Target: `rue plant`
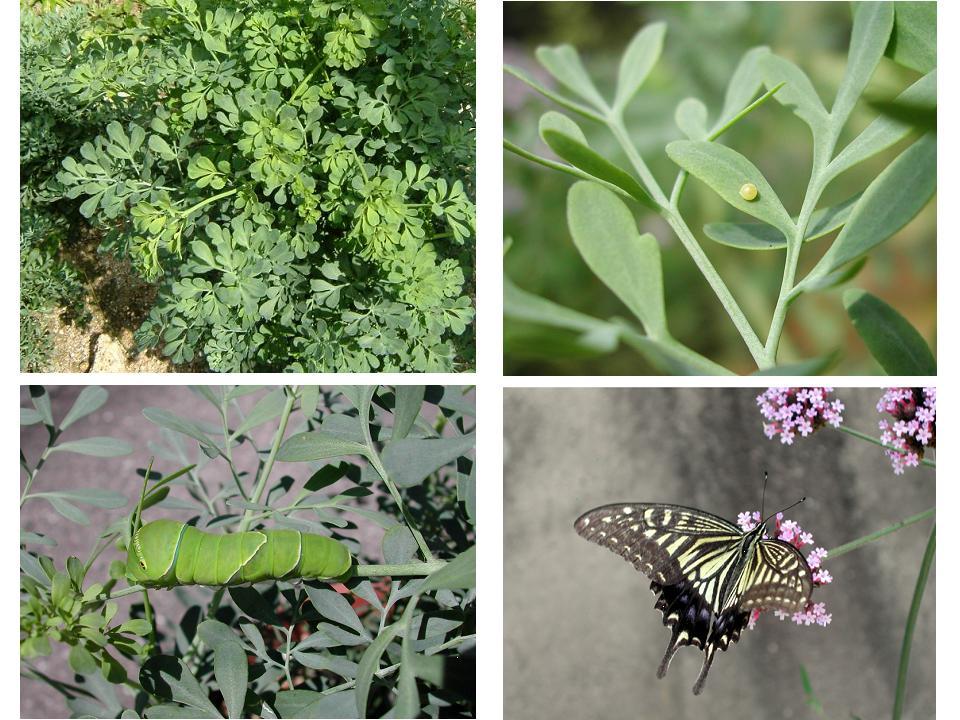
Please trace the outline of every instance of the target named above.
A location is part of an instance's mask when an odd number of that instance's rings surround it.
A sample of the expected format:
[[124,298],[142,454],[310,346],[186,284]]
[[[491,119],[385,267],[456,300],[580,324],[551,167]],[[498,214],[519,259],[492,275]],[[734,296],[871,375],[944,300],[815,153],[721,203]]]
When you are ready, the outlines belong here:
[[[135,446],[111,437],[75,437],[75,425],[104,406],[109,396],[103,388],[87,387],[62,417],[45,388],[30,388],[31,403],[20,411],[25,434],[40,433],[39,452],[23,452],[21,508],[47,507],[73,526],[41,525],[29,520],[21,530],[20,654],[22,675],[63,696],[74,717],[408,717],[475,714],[472,685],[475,608],[475,536],[474,407],[469,389],[454,387],[349,387],[327,390],[314,386],[269,388],[217,386],[196,388],[197,402],[212,405],[215,423],[192,413],[145,407],[143,414],[158,430]],[[172,471],[155,473],[153,460],[129,479],[126,492],[103,489],[96,478],[83,477],[59,486],[46,471],[74,453],[100,457],[103,476],[123,473],[110,459],[143,450]],[[90,534],[91,550],[59,565],[50,554],[67,539],[62,530],[91,525],[83,504],[113,515]],[[282,474],[281,467],[309,467],[305,480]],[[70,670],[51,671],[51,654],[68,660]],[[301,546],[312,555],[290,562],[283,557]],[[141,527],[178,529],[172,536],[136,531]],[[247,558],[251,544],[264,543],[265,554]],[[117,601],[129,595],[138,600],[131,608]],[[107,569],[99,557],[113,558]]]
[[[571,45],[538,48],[537,59],[563,90],[550,89],[521,70],[508,66],[506,70],[580,119],[608,128],[630,163],[628,171],[590,147],[582,129],[570,115],[549,111],[540,118],[540,137],[566,164],[540,157],[506,140],[504,147],[522,157],[578,178],[567,196],[567,220],[572,238],[584,261],[636,317],[643,329],[616,319],[603,321],[538,297],[506,281],[504,303],[506,317],[576,333],[582,349],[608,353],[622,341],[640,351],[655,368],[672,374],[730,374],[731,370],[695,352],[670,332],[659,245],[652,234],[639,232],[632,210],[657,213],[666,221],[710,287],[761,373],[812,374],[826,370],[836,358],[835,354],[784,364],[777,357],[789,309],[798,298],[849,282],[862,269],[870,250],[896,233],[928,203],[936,187],[936,136],[935,7],[931,4],[877,2],[856,4],[847,65],[832,105],[828,109],[801,67],[762,46],[747,52],[731,76],[721,110],[711,121],[704,101],[688,97],[677,106],[675,120],[685,139],[668,143],[664,151],[679,169],[671,187],[661,186],[640,153],[623,118],[661,53],[667,26],[658,22],[640,30],[622,55],[613,99],[602,95]],[[721,141],[725,131],[763,109],[772,98],[793,112],[812,133],[810,177],[796,212],[792,214],[754,162]],[[850,288],[842,296],[849,319],[882,369],[889,374],[935,375],[935,358],[921,335],[893,308],[865,291]],[[705,251],[701,237],[749,252],[784,252],[782,279],[765,334],[757,331]],[[877,104],[882,113],[852,141],[841,147],[840,136],[884,54],[924,74],[891,102]],[[825,207],[820,200],[833,179],[911,135],[917,138],[862,190],[836,205]],[[727,204],[760,222],[714,222],[695,230],[686,220],[680,201],[691,177],[707,186]],[[812,241],[837,233],[809,272],[798,274],[801,253],[813,252]]]
[[177,363],[201,363],[216,371],[448,371],[472,365],[474,189],[474,4],[469,0],[254,1],[160,0],[97,0],[48,11],[24,9],[25,44],[40,47],[21,68],[32,105],[25,121],[48,132],[43,162],[23,167],[27,186],[39,189],[34,199],[73,219],[77,211],[102,238],[101,249],[120,254],[160,287],[153,309],[135,335],[140,348],[157,348]]

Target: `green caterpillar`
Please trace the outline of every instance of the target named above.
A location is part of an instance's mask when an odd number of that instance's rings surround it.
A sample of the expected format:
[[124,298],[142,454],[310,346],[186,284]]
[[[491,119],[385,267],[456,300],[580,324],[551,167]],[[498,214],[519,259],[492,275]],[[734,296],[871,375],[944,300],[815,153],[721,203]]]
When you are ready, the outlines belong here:
[[348,549],[341,543],[328,537],[291,530],[262,530],[222,535],[208,533],[174,520],[162,519],[144,524],[135,532],[129,545],[126,572],[128,579],[145,587],[167,588],[192,584],[217,586],[259,582],[264,580],[297,578],[328,579],[343,575],[350,567],[352,560]]

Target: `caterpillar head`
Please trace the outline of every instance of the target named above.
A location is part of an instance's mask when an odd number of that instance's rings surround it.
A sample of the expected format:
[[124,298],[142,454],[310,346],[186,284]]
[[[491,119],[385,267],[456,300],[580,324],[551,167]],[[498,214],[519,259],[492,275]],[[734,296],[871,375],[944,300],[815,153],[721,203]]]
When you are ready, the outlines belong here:
[[134,535],[129,546],[126,570],[126,576],[131,583],[137,583],[146,587],[162,585],[173,570],[182,531],[186,527],[183,523],[171,520],[156,520],[141,527]]

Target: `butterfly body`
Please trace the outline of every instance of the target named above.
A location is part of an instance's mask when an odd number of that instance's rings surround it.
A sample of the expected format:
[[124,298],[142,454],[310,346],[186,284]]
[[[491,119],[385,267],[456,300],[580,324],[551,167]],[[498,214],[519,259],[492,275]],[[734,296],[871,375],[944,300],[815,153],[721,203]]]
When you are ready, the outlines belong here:
[[655,607],[663,613],[663,623],[671,629],[672,635],[657,674],[662,679],[676,650],[685,645],[693,645],[705,653],[703,666],[693,689],[695,694],[700,694],[717,648],[724,651],[739,638],[753,608],[778,609],[788,612],[802,610],[809,600],[813,585],[810,568],[798,550],[786,542],[763,538],[767,528],[764,522],[747,532],[721,517],[685,506],[654,503],[619,503],[592,509],[576,520],[575,529],[584,538],[620,554],[651,579],[651,589],[657,597]]

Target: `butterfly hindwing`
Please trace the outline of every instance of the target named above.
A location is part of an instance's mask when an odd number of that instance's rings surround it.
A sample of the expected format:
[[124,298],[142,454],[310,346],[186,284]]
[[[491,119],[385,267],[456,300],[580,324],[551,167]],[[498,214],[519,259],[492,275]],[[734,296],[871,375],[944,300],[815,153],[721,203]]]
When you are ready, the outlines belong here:
[[809,601],[813,586],[810,569],[804,557],[797,548],[783,541],[766,539],[758,543],[752,560],[741,577],[737,588],[736,595],[739,607],[744,610],[759,608],[796,612],[802,610]]

